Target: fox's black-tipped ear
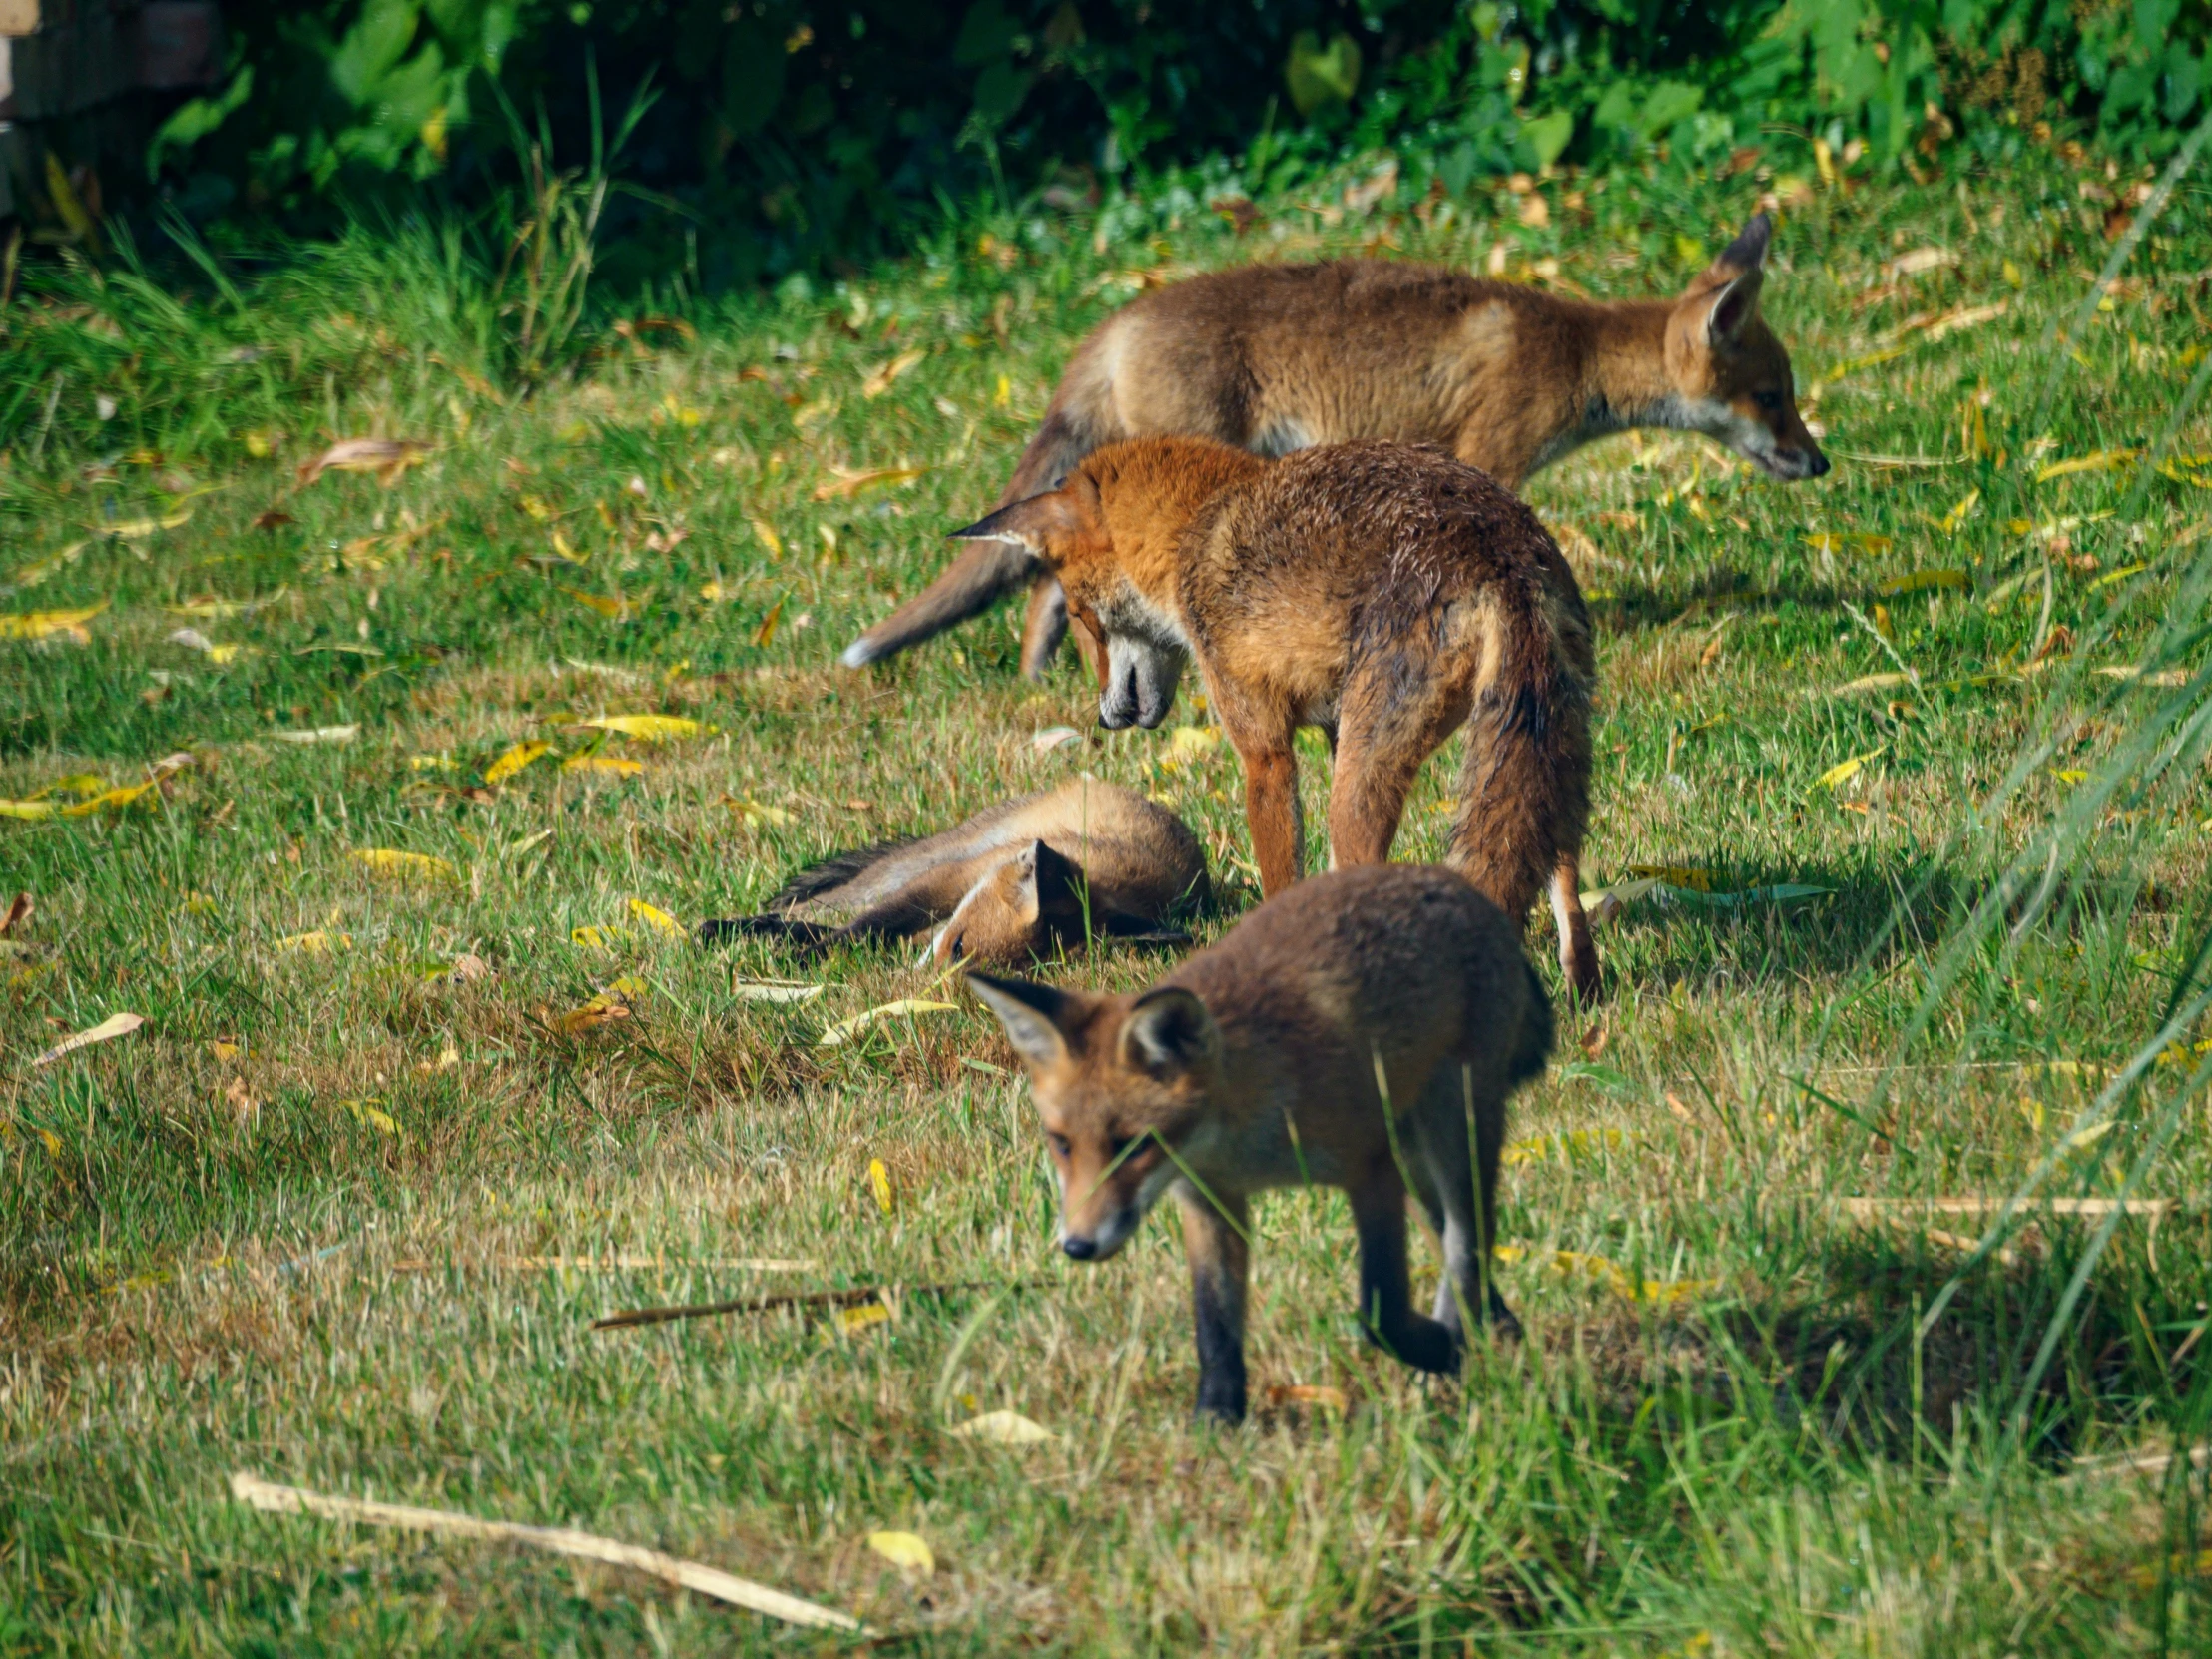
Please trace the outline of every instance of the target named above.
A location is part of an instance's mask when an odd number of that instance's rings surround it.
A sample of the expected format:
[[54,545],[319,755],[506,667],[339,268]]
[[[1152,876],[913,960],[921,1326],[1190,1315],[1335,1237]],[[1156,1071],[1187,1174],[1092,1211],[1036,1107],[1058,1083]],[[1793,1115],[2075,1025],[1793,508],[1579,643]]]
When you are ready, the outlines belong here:
[[1032,1071],[1052,1064],[1067,1055],[1067,1044],[1059,1022],[1069,1011],[1075,999],[1052,987],[1029,981],[970,973],[965,978],[970,989],[997,1016],[1017,1054]]
[[1078,525],[1075,507],[1065,490],[1057,490],[1007,505],[969,526],[950,532],[950,539],[1015,541],[1042,557],[1049,557],[1051,538],[1073,534]]
[[1023,854],[1040,914],[1081,908],[1079,885],[1082,878],[1081,867],[1038,838]]
[[1716,267],[1724,267],[1739,273],[1762,270],[1773,230],[1771,215],[1762,211],[1754,216],[1715,262]]
[[1162,987],[1140,996],[1124,1023],[1118,1041],[1122,1062],[1163,1080],[1187,1073],[1205,1061],[1219,1058],[1222,1040],[1218,1026],[1200,998],[1182,987]]
[[1706,297],[1708,308],[1705,324],[1706,342],[1715,347],[1734,345],[1757,312],[1759,297],[1763,283],[1763,271],[1753,269],[1730,280]]

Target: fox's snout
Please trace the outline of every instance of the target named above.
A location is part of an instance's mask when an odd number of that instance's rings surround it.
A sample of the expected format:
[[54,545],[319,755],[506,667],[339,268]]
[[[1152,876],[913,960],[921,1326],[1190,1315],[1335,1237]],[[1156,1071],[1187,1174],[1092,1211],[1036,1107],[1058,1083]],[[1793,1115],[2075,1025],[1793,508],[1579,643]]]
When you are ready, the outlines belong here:
[[1162,724],[1172,707],[1183,663],[1179,657],[1142,638],[1110,634],[1099,705],[1099,722],[1107,730],[1123,730],[1135,725],[1151,731]]
[[1752,458],[1762,469],[1779,481],[1799,481],[1822,477],[1831,471],[1832,463],[1816,444],[1809,443],[1801,447],[1776,447]]
[[1071,1221],[1064,1221],[1060,1238],[1060,1248],[1074,1261],[1095,1262],[1107,1260],[1118,1253],[1135,1231],[1142,1215],[1133,1207],[1124,1205],[1115,1207],[1091,1219],[1080,1229]]

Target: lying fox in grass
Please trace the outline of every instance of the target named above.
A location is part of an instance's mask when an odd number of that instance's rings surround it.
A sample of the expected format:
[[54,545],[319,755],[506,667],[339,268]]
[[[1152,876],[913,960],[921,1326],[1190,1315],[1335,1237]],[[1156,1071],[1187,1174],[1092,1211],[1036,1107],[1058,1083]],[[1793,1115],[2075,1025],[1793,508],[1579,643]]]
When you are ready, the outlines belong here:
[[1101,935],[1179,944],[1189,937],[1168,925],[1178,907],[1203,908],[1211,896],[1204,857],[1196,838],[1181,819],[1136,792],[1085,778],[993,808],[938,835],[835,855],[798,875],[768,901],[767,914],[703,922],[700,939],[710,945],[745,936],[777,938],[814,951],[845,942],[932,934],[929,955],[940,961],[974,960],[1018,967]]
[[[1318,1182],[1349,1194],[1360,1246],[1360,1314],[1370,1337],[1405,1363],[1431,1373],[1457,1370],[1468,1316],[1515,1335],[1519,1327],[1488,1277],[1508,1094],[1543,1069],[1553,1038],[1551,1011],[1506,915],[1447,870],[1401,864],[1326,874],[1268,902],[1142,995],[1100,996],[976,974],[968,983],[999,1018],[1029,1077],[1062,1191],[1062,1249],[1077,1261],[1103,1261],[1120,1251],[1156,1200],[1172,1192],[1182,1212],[1193,1290],[1200,1378],[1196,1410],[1234,1423],[1246,1412],[1244,1333],[1253,1195]],[[1445,1267],[1430,1319],[1412,1307],[1404,1237],[1408,1185],[1440,1238]]]
[[1300,878],[1304,847],[1294,738],[1299,727],[1322,728],[1336,753],[1328,822],[1333,866],[1384,862],[1421,763],[1463,725],[1468,736],[1448,861],[1519,924],[1550,880],[1564,973],[1585,1003],[1599,995],[1599,966],[1579,898],[1579,854],[1588,815],[1589,699],[1595,671],[1589,619],[1572,572],[1532,510],[1487,475],[1431,448],[1370,442],[1313,448],[1272,463],[1206,439],[1155,438],[1108,446],[1082,460],[1059,490],[1012,505],[956,535],[1018,540],[1061,580],[1072,610],[1107,649],[1099,718],[1107,728],[1156,727],[1168,714],[1186,660],[1195,657],[1216,717],[1245,767],[1248,816],[1263,892],[1271,898]]
[[[1202,435],[1267,456],[1361,438],[1439,444],[1516,491],[1529,475],[1598,437],[1644,426],[1704,431],[1779,480],[1822,476],[1830,466],[1796,411],[1789,356],[1758,312],[1771,221],[1761,213],[1675,301],[1588,303],[1430,266],[1363,260],[1292,266],[1259,265],[1192,277],[1132,302],[1096,329],[1078,350],[998,506],[1052,490],[1084,456],[1104,444],[1149,435]],[[925,590],[854,641],[841,660],[855,669],[894,654],[975,615],[1025,581],[1033,585],[1021,656],[1024,673],[1041,678],[1067,626],[1064,596],[1028,549],[1015,541],[977,541]]]

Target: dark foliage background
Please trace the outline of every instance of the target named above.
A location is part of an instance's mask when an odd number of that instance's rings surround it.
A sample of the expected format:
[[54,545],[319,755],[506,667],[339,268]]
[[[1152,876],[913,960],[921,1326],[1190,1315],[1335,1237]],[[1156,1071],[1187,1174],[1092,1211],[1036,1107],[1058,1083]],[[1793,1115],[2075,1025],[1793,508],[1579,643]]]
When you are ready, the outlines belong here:
[[1784,126],[1840,149],[1857,139],[1877,166],[1914,169],[1960,133],[2066,128],[2155,160],[2203,113],[2212,0],[1539,0],[1521,6],[1424,0],[232,0],[233,72],[224,91],[178,110],[148,156],[162,189],[197,220],[248,215],[307,230],[371,207],[439,200],[475,212],[539,167],[590,167],[630,111],[638,116],[613,170],[640,190],[612,205],[633,256],[712,288],[849,264],[895,250],[977,198],[1068,207],[1183,168],[1214,198],[1285,188],[1360,152],[1391,151],[1420,188],[1459,192],[1497,172],[1660,149],[1694,166],[1716,163],[1764,127]]

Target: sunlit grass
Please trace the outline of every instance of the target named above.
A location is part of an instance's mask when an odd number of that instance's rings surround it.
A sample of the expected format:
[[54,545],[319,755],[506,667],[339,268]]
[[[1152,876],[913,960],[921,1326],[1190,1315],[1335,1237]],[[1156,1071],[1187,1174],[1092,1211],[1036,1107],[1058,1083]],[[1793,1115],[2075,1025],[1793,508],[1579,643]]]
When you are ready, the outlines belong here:
[[[1091,714],[1072,664],[1042,691],[1019,682],[1008,613],[861,676],[834,669],[835,649],[929,575],[1002,478],[1075,340],[1150,272],[1360,249],[1507,265],[1606,295],[1662,291],[1749,210],[1759,187],[1617,177],[1527,232],[1502,192],[1437,227],[1404,214],[1328,226],[1284,203],[1244,236],[1193,220],[1096,254],[1084,223],[994,224],[805,305],[746,299],[665,319],[641,297],[572,380],[499,388],[479,291],[426,242],[352,240],[221,295],[44,272],[8,312],[0,387],[2,611],[102,611],[43,640],[0,642],[0,800],[73,803],[189,751],[155,796],[82,815],[0,820],[0,892],[35,895],[0,965],[0,1639],[36,1651],[717,1650],[818,1642],[606,1572],[240,1510],[230,1471],[649,1542],[861,1614],[929,1651],[1385,1648],[1667,1653],[2185,1651],[2202,1642],[2201,1477],[2082,1472],[2082,1459],[2201,1436],[2208,1160],[2193,1076],[2205,930],[2201,700],[2206,420],[2142,473],[2200,359],[2211,245],[2190,208],[2151,240],[2067,356],[2046,428],[2033,428],[2046,325],[2080,301],[2108,246],[2055,162],[2009,175],[1820,199],[1785,219],[1766,301],[1839,469],[1820,485],[1772,486],[1695,438],[1611,440],[1533,484],[1589,592],[1604,640],[1591,883],[1663,879],[1599,935],[1614,993],[1518,1108],[1499,1271],[1530,1338],[1429,1386],[1365,1348],[1350,1318],[1349,1219],[1334,1194],[1280,1198],[1262,1211],[1252,1344],[1257,1424],[1235,1436],[1196,1431],[1180,1243],[1158,1226],[1110,1268],[1077,1269],[1049,1249],[1054,1200],[1010,1054],[980,1010],[897,1018],[832,1048],[824,1027],[937,983],[903,951],[710,957],[661,934],[632,899],[689,923],[749,906],[826,851],[932,829],[1081,768],[1170,798],[1198,829],[1233,913],[1254,900],[1235,757],[1126,733],[1038,754],[1030,735]],[[2007,1197],[2041,1165],[2048,1196],[2169,1202],[2116,1228],[2032,1389],[2036,1357],[2098,1218],[2030,1212],[1922,1330],[1988,1218],[1840,1200]],[[1004,1286],[899,1300],[896,1320],[855,1330],[790,1311],[591,1335],[611,1309],[859,1284]],[[2173,1015],[2173,1050],[2107,1128],[2079,1114]],[[396,477],[295,469],[358,436],[427,445]],[[949,1424],[1004,1406],[1064,1436],[1027,1452],[952,1439]],[[880,1526],[920,1531],[940,1568],[914,1586],[863,1543]],[[1446,764],[1414,796],[1400,855],[1441,851]],[[121,1009],[147,1027],[44,1068],[35,1055]],[[1116,951],[1062,970],[1089,983],[1141,984],[1159,959]],[[733,976],[824,983],[805,1004],[740,1000]],[[656,741],[581,724],[612,713],[698,723]],[[1289,1383],[1342,1389],[1348,1413],[1267,1399]],[[619,1255],[668,1265],[588,1271],[541,1261]],[[496,759],[541,741],[551,749],[487,788]],[[1904,276],[1885,266],[1922,247],[1956,256]]]

